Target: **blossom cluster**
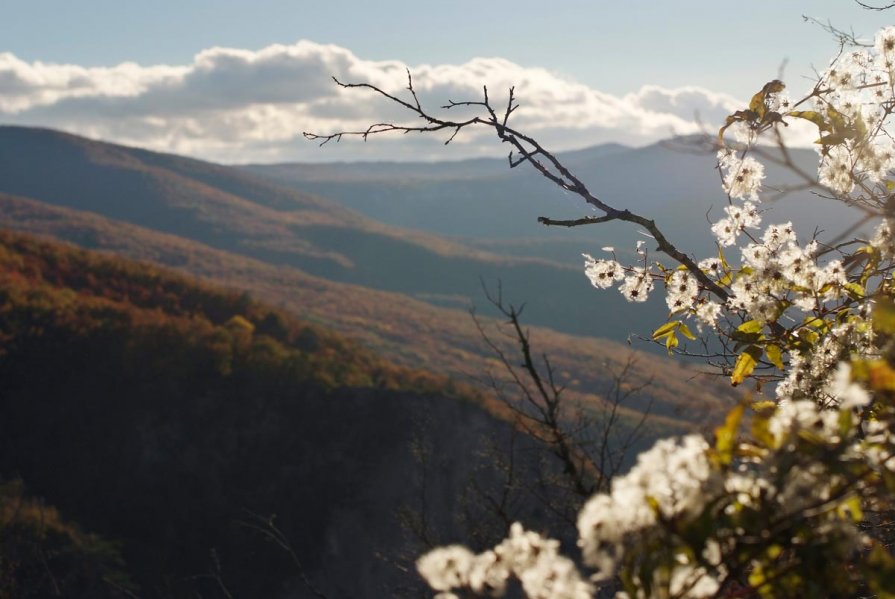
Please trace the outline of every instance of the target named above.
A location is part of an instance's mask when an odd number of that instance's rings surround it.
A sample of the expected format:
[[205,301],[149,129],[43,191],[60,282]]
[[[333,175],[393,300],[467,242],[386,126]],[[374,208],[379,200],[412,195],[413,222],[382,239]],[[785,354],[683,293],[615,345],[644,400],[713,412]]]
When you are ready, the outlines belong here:
[[[878,32],[873,47],[841,51],[806,98],[793,103],[778,80],[766,85],[745,110],[732,114],[724,128],[738,140],[736,149],[722,145],[716,157],[728,203],[724,217],[711,226],[719,254],[672,268],[650,262],[642,242],[638,244],[639,263],[627,266],[613,258],[600,260],[585,254],[585,274],[599,290],[616,286],[629,301],[644,302],[659,281],[664,285],[670,320],[653,334],[672,350],[678,333],[691,337],[686,319],[713,330],[732,350],[725,365],[734,385],[754,376],[758,393],[772,391],[732,410],[711,440],[696,434],[661,440],[641,455],[628,473],[613,479],[610,491],[590,497],[580,512],[577,524],[582,563],[589,575],[559,553],[559,544],[514,524],[507,540],[480,555],[458,546],[438,549],[422,557],[416,565],[427,582],[446,599],[457,590],[502,597],[511,578],[519,580],[527,596],[560,599],[592,596],[611,579],[622,586],[615,599],[694,598],[721,596],[891,596],[895,539],[876,523],[895,517],[895,262],[894,197],[895,139],[888,120],[895,109],[895,26]],[[791,222],[762,226],[761,195],[765,167],[750,153],[762,134],[798,118],[818,127],[817,192],[853,204],[879,220],[872,235],[827,245],[814,238],[800,243]],[[850,564],[845,568],[826,568],[829,563]]]
[[[630,537],[655,527],[659,519],[692,518],[702,512],[708,500],[721,489],[722,479],[711,468],[707,453],[708,445],[701,435],[689,435],[679,440],[671,439],[659,440],[653,448],[639,455],[637,463],[629,473],[613,480],[611,493],[597,495],[591,498],[580,512],[578,521],[579,541],[585,562],[596,569],[595,580],[606,580],[615,574],[618,562],[623,559]],[[683,581],[696,577],[706,579],[699,584],[711,593],[718,588],[709,581],[704,571],[687,562],[675,564],[671,579]]]
[[453,591],[468,590],[481,595],[500,597],[506,592],[508,582],[512,576],[520,581],[527,597],[534,599],[588,599],[593,596],[594,586],[580,575],[573,561],[559,553],[559,541],[545,538],[534,532],[524,530],[521,524],[516,523],[511,527],[509,537],[494,548],[477,555],[465,547],[457,545],[438,548],[422,556],[417,562],[418,571],[431,587],[439,592],[436,599],[454,599],[458,596]]

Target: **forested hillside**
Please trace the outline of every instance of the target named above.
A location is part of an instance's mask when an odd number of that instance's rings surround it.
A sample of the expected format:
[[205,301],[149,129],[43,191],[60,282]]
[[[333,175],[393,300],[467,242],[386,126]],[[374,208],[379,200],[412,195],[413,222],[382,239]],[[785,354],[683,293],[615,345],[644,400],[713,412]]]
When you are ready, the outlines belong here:
[[[154,262],[235,289],[246,290],[263,301],[347,335],[395,363],[445,375],[461,381],[478,381],[489,374],[504,379],[502,370],[492,350],[485,345],[468,312],[438,307],[400,294],[330,281],[287,267],[279,267],[174,236],[167,235],[81,211],[57,207],[0,193],[0,210],[7,216],[9,227],[136,259]],[[653,424],[675,428],[697,426],[710,420],[710,414],[719,414],[734,400],[731,388],[722,377],[701,376],[693,369],[681,378],[681,363],[635,350],[630,346],[606,340],[560,334],[542,327],[532,327],[530,331],[536,350],[549,356],[569,395],[600,406],[613,375],[631,359],[630,382],[651,382],[628,407],[641,410],[651,403]],[[590,308],[598,319],[614,323],[616,315],[597,306]],[[485,322],[490,327],[497,323],[487,318]],[[511,302],[516,295],[506,291]],[[528,323],[528,305],[523,316]]]
[[[332,597],[380,596],[409,581],[400,569],[420,543],[401,523],[401,515],[419,510],[420,493],[430,493],[431,533],[446,542],[464,530],[456,524],[464,487],[476,476],[487,487],[490,477],[479,453],[485,436],[497,440],[511,435],[511,428],[489,412],[487,400],[438,376],[391,365],[350,341],[252,301],[246,294],[220,291],[150,266],[97,255],[16,234],[0,234],[0,479],[24,481],[27,496],[14,489],[3,496],[3,535],[9,548],[21,519],[10,518],[9,505],[34,505],[35,496],[59,508],[36,535],[48,555],[68,551],[48,533],[59,528],[81,549],[67,564],[49,563],[65,596],[119,596],[105,584],[93,595],[81,593],[84,577],[95,583],[105,577],[77,570],[99,563],[121,588],[133,587],[141,597],[221,596],[222,582],[238,597],[275,597],[292,589],[299,597],[311,593],[301,575]],[[34,556],[20,550],[20,562],[5,557],[1,588],[33,588]],[[440,460],[440,474],[421,487],[421,465],[412,452],[413,441],[423,436]],[[118,545],[126,566],[118,563],[114,545],[86,545],[57,518],[72,520]],[[295,550],[295,557],[272,541],[271,522]],[[15,547],[34,547],[30,536]]]

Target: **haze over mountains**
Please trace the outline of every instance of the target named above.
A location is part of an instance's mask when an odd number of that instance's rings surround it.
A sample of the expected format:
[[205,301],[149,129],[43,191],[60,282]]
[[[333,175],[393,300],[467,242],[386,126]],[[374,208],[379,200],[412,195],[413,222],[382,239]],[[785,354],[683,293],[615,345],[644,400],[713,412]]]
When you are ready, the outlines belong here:
[[[577,267],[581,252],[597,253],[600,247],[610,245],[629,255],[639,237],[636,228],[620,223],[567,229],[539,226],[537,217],[576,218],[594,213],[581,199],[559,189],[525,164],[511,170],[506,161],[481,159],[451,163],[368,163],[248,165],[242,168],[284,185],[317,193],[373,218],[394,225],[460,238],[469,245],[512,256],[537,256]],[[595,195],[616,208],[627,208],[655,220],[667,237],[684,250],[704,257],[715,251],[708,224],[722,218],[727,199],[721,188],[713,154],[697,143],[699,138],[684,138],[640,148],[609,144],[557,155],[567,168],[584,181]],[[810,236],[817,227],[833,235],[861,217],[857,212],[804,190],[787,194],[778,201],[762,206],[767,212],[765,222],[793,222],[802,236]],[[788,169],[766,160],[765,189],[772,190],[803,182]],[[818,156],[813,150],[792,149],[792,161],[806,173],[816,172]]]

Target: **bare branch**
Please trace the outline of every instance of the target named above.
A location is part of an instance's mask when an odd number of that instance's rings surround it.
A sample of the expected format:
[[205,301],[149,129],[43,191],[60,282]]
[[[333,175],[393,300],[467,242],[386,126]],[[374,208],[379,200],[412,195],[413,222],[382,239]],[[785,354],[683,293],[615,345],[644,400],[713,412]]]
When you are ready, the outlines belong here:
[[[334,140],[338,142],[345,136],[361,137],[365,141],[372,135],[394,132],[407,133],[432,133],[442,131],[452,131],[445,143],[450,143],[463,128],[484,126],[491,128],[502,142],[511,145],[508,161],[511,168],[527,162],[543,176],[561,188],[575,194],[604,215],[596,220],[580,223],[587,224],[619,220],[640,225],[654,238],[657,244],[656,250],[667,255],[688,269],[702,286],[724,302],[729,296],[726,291],[702,271],[691,257],[681,251],[667,239],[654,221],[625,209],[615,208],[598,197],[555,156],[533,138],[513,128],[508,124],[510,116],[518,108],[514,87],[509,89],[507,105],[500,118],[491,102],[487,88],[483,87],[483,101],[451,101],[442,108],[450,109],[456,107],[477,107],[484,110],[486,116],[475,116],[465,120],[452,120],[435,116],[422,107],[413,86],[412,77],[408,71],[408,90],[412,99],[408,101],[369,83],[344,83],[333,77],[337,85],[346,89],[364,89],[369,90],[402,107],[426,123],[421,125],[404,125],[392,123],[377,123],[361,131],[343,131],[330,134],[302,133],[307,139],[317,141],[322,145]],[[538,221],[544,224],[559,224],[563,226],[573,226],[542,217]]]
[[238,521],[237,524],[256,532],[289,554],[294,564],[300,579],[306,588],[315,596],[321,599],[327,599],[326,595],[313,584],[308,577],[300,559],[285,534],[275,524],[276,515],[264,517],[259,514],[246,510],[250,519]]
[[895,2],[891,3],[881,6],[873,6],[860,1],[861,0],[855,0],[857,4],[863,8],[870,10],[878,11],[882,11],[890,9],[895,7]]
[[542,216],[538,218],[538,222],[547,226],[556,226],[573,227],[577,226],[602,223],[612,220],[612,218],[607,216],[601,217],[585,217],[573,220],[557,220]]

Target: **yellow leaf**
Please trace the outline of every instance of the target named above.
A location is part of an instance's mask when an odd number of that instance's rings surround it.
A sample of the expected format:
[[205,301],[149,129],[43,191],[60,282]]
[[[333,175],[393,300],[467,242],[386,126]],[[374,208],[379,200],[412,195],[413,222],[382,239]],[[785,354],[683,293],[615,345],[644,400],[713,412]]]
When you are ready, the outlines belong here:
[[736,330],[743,333],[749,334],[753,334],[760,333],[763,327],[761,323],[755,320],[750,320],[738,326]]
[[749,106],[749,110],[755,113],[757,118],[761,119],[764,115],[766,109],[765,102],[766,93],[762,90],[754,95],[751,100]]
[[849,496],[838,505],[837,510],[838,514],[843,517],[850,516],[855,523],[863,521],[863,512],[860,500],[858,496],[853,494]]
[[794,111],[787,114],[790,116],[803,119],[813,122],[822,131],[829,130],[830,126],[821,114],[815,111]]
[[782,351],[780,347],[773,344],[768,344],[765,349],[766,354],[770,362],[779,369],[782,370],[785,368],[782,359]]
[[805,326],[814,328],[819,330],[822,332],[827,332],[829,329],[829,323],[825,319],[809,315],[804,319],[803,323]]
[[753,371],[762,352],[761,348],[753,345],[747,348],[737,359],[735,366],[731,375],[731,384],[735,386],[743,382]]
[[765,84],[762,90],[765,94],[776,93],[784,90],[786,86],[783,81],[776,79]]
[[895,390],[895,372],[884,360],[877,360],[870,364],[868,386],[873,390],[882,390],[891,391]]
[[724,424],[715,429],[715,448],[722,464],[726,465],[731,463],[739,426],[744,412],[745,406],[741,404],[729,411],[726,417]]
[[657,340],[667,335],[671,335],[680,323],[680,321],[669,321],[655,330],[652,334],[652,339]]
[[849,282],[844,287],[853,297],[858,298],[863,298],[865,295],[864,288],[860,285],[853,282]]
[[[776,449],[776,441],[773,435],[770,431],[769,422],[770,418],[762,415],[756,415],[751,422],[751,431],[753,439],[762,446],[769,449]],[[770,411],[770,409],[766,409],[763,411]]]
[[874,331],[887,335],[891,335],[895,334],[895,302],[890,298],[886,296],[882,296],[877,298],[873,308],[873,315],[872,322]]
[[686,337],[691,340],[695,340],[696,337],[685,324],[681,323],[679,329],[680,332]]
[[676,335],[672,332],[673,333],[668,334],[666,338],[666,348],[669,355],[671,354],[673,349],[679,345],[679,342]]

